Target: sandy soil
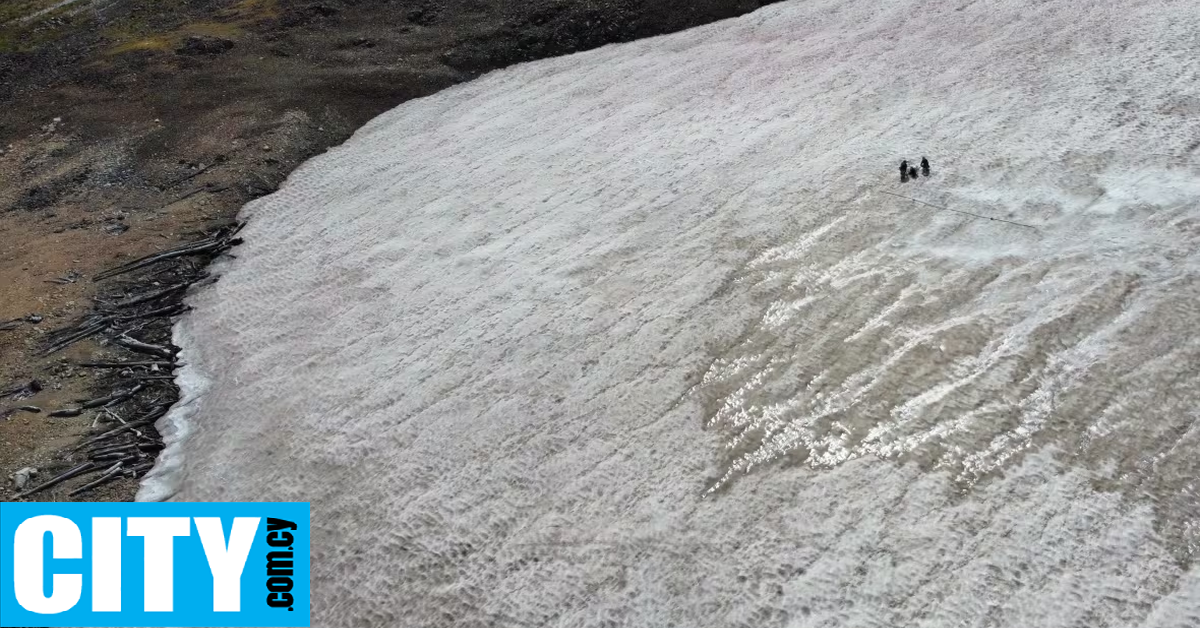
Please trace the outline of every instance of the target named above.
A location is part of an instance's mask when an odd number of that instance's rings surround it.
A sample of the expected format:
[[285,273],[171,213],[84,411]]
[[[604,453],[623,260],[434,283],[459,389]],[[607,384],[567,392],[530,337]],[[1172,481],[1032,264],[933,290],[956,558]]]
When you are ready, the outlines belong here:
[[[0,497],[13,494],[8,475],[28,465],[41,469],[39,480],[74,463],[70,450],[91,427],[90,417],[48,419],[48,411],[112,391],[113,377],[76,366],[79,361],[115,358],[113,348],[89,340],[47,357],[40,356],[47,333],[87,314],[101,285],[89,279],[96,272],[127,260],[175,246],[231,219],[245,202],[273,191],[298,163],[342,141],[364,121],[406,100],[427,95],[504,65],[672,31],[744,13],[770,3],[751,0],[644,0],[500,2],[496,0],[388,1],[195,0],[183,3],[157,0],[100,0],[63,4],[42,0],[21,0],[0,8],[0,277],[0,322],[13,321],[0,335],[0,393],[38,381],[42,390],[28,397],[0,396]],[[81,499],[131,499],[137,482],[128,478]],[[65,500],[70,483],[39,497]],[[44,410],[38,414],[14,410],[27,404]],[[152,285],[152,272],[134,279]]]

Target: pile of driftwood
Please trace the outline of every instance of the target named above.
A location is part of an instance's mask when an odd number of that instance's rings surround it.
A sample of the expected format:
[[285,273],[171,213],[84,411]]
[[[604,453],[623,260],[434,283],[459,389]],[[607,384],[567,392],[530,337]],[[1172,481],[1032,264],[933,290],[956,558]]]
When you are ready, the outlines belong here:
[[243,224],[234,224],[219,228],[199,241],[135,260],[95,275],[96,282],[137,273],[136,279],[123,285],[114,285],[96,298],[92,312],[76,324],[49,334],[44,352],[49,355],[87,338],[93,338],[128,355],[127,359],[80,363],[80,367],[96,369],[112,393],[50,412],[49,417],[78,417],[88,413],[92,419],[92,433],[68,456],[73,466],[52,478],[18,493],[14,498],[25,498],[75,478],[88,477],[88,481],[68,492],[71,498],[123,477],[139,478],[151,468],[163,443],[154,425],[180,397],[173,375],[178,348],[170,343],[173,318],[189,309],[182,301],[188,288],[209,278],[205,268],[210,260],[242,242],[236,236]]

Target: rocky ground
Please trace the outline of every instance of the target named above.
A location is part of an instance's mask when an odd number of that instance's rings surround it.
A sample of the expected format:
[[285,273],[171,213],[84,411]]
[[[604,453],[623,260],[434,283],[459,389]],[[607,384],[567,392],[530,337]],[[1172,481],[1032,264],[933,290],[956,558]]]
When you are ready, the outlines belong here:
[[[178,313],[179,289],[126,308],[129,303],[202,278],[204,263],[220,250],[206,250],[100,282],[93,278],[105,269],[200,239],[232,220],[243,203],[274,190],[297,164],[344,139],[366,120],[396,105],[506,65],[669,32],[745,13],[771,2],[751,0],[535,0],[517,3],[495,0],[67,0],[13,0],[0,9],[0,355],[0,499],[14,496],[18,479],[26,489],[88,463],[91,471],[30,497],[34,499],[130,499],[156,448],[157,436],[147,424],[122,432],[129,440],[83,444],[139,418],[147,423],[178,395],[169,375],[172,360],[120,345],[122,337],[169,349],[170,322]],[[98,329],[46,356],[46,350],[94,327]],[[112,460],[138,460],[105,477]],[[105,485],[72,496],[83,485],[107,477]],[[81,366],[98,362],[130,363],[121,369]],[[29,467],[39,471],[26,479],[11,476]],[[76,416],[48,416],[62,409]]]

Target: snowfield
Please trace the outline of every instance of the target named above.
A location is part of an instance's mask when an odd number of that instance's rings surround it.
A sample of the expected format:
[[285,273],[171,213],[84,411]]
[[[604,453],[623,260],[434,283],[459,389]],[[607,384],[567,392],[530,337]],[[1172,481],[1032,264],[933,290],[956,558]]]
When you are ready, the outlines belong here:
[[[1082,626],[1200,627],[1200,21],[1200,1],[923,2],[803,0],[690,31],[511,68],[391,110],[293,174],[283,189],[244,208],[246,242],[177,328],[185,400],[163,422],[172,445],[142,489],[141,499],[310,501],[313,505],[313,626]],[[934,176],[901,184],[897,163],[931,160]]]

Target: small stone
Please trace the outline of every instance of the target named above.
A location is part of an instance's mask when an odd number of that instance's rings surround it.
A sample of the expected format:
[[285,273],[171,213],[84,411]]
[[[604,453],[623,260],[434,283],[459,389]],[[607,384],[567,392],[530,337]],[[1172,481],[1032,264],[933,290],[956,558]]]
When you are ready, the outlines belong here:
[[33,324],[37,324],[44,320],[42,316],[36,314],[32,314],[27,317],[27,321]]
[[224,53],[232,49],[235,45],[233,41],[217,37],[201,36],[189,36],[183,42],[181,46],[175,52],[180,55],[215,55]]
[[271,151],[271,147],[268,145],[263,144],[262,149],[264,151]]
[[38,474],[38,469],[31,467],[25,467],[10,475],[10,478],[14,483],[18,491],[23,490],[28,483],[30,478]]

